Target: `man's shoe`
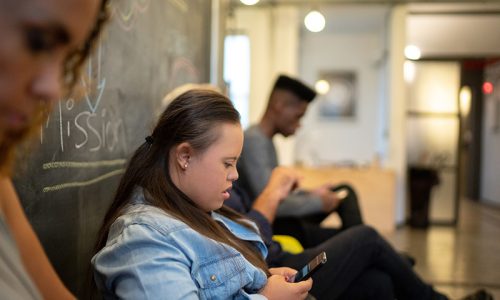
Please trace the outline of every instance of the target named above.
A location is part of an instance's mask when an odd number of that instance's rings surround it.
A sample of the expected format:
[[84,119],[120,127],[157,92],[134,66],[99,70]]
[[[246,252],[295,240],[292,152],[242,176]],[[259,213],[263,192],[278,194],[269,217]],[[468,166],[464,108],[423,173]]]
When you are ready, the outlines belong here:
[[462,300],[494,300],[493,296],[485,290],[483,289],[481,289],[461,299]]
[[415,258],[409,254],[405,252],[401,251],[399,252],[398,252],[401,257],[413,267],[414,265],[415,267],[416,262]]

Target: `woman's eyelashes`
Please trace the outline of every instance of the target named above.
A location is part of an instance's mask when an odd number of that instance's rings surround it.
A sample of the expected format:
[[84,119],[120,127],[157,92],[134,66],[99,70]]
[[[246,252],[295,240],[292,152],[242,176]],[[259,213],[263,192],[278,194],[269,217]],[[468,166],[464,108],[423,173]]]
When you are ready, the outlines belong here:
[[227,161],[225,162],[224,163],[225,167],[228,168],[234,167],[236,162],[234,161]]
[[55,47],[54,39],[49,34],[45,33],[42,29],[38,28],[28,28],[25,33],[26,37],[26,43],[27,47],[32,54],[37,54],[50,51]]
[[68,39],[67,35],[62,31],[55,28],[47,28],[36,26],[27,26],[25,30],[26,45],[29,51],[34,54],[40,54],[49,53],[53,51],[58,47],[67,43]]

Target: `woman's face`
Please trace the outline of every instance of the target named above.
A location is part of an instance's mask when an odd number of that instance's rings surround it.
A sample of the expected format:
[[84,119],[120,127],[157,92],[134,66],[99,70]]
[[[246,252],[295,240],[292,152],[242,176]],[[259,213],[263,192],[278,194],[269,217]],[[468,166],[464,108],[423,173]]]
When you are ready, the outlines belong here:
[[63,89],[62,80],[64,63],[69,54],[83,45],[95,23],[101,0],[0,0],[0,144],[8,137],[14,140],[18,136],[22,136],[26,132],[41,113],[42,109],[50,108],[55,102],[61,98]]
[[236,169],[236,164],[242,150],[243,140],[243,132],[240,124],[223,123],[215,128],[218,135],[216,142],[203,152],[198,154],[194,153],[189,159],[188,165],[183,172],[180,189],[201,208],[205,211],[209,212],[220,208],[225,200],[229,198],[229,191],[232,186],[232,182],[238,179],[238,173]]

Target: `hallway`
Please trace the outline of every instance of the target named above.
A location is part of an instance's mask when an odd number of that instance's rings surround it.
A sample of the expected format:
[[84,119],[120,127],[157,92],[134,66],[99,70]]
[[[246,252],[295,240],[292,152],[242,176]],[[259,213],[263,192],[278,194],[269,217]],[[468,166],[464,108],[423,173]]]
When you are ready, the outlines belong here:
[[500,208],[477,203],[470,201],[461,201],[460,206],[460,217],[458,227],[432,226],[427,230],[413,229],[409,227],[402,228],[386,236],[397,249],[408,252],[416,258],[417,262],[415,267],[418,273],[427,281],[432,283],[438,290],[447,294],[453,299],[457,299],[464,295],[480,288],[484,288],[494,295],[495,299],[500,300]]

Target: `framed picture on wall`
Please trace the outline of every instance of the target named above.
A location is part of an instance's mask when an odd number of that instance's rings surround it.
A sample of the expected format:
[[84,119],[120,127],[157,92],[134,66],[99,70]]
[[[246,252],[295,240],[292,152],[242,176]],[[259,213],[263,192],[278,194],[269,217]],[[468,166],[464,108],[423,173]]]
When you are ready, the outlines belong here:
[[356,115],[356,75],[354,71],[325,71],[319,73],[319,79],[316,84],[316,89],[319,94],[319,114],[321,118],[330,119],[335,119],[354,118]]

